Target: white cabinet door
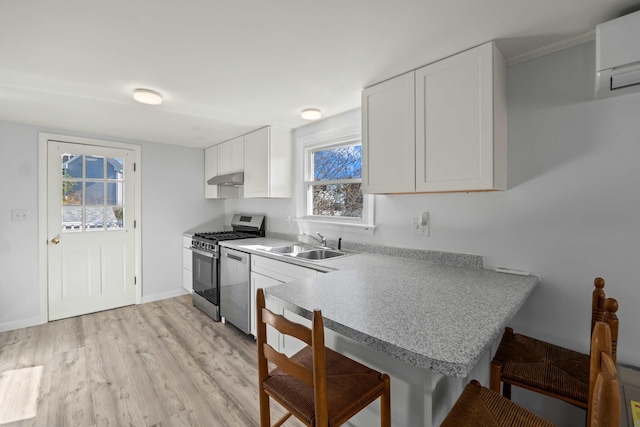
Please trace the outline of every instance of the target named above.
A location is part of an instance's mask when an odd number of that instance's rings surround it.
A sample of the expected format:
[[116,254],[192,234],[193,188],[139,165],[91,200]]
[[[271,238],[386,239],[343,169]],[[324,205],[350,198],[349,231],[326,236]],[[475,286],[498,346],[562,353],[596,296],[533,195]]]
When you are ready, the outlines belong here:
[[494,133],[494,90],[500,85],[494,85],[494,69],[501,68],[499,64],[494,65],[494,58],[501,60],[501,55],[491,42],[419,69],[415,71],[416,89],[416,192],[485,190],[497,189],[502,186],[494,181],[494,172],[501,171],[502,163],[494,163],[494,150],[506,156],[506,141],[502,149],[500,136]]
[[[251,293],[250,302],[251,306],[250,311],[250,332],[255,338],[257,334],[256,298],[257,289],[278,285],[284,283],[278,280],[253,272],[250,273],[251,282]],[[272,327],[268,326],[267,329],[267,341],[274,349],[279,350],[280,346],[279,340],[281,335]],[[271,303],[267,301],[267,308],[276,313],[280,312],[279,308]]]
[[231,170],[231,161],[230,163],[231,155],[231,145],[230,141],[226,141],[217,145],[218,151],[218,167],[217,174],[221,175],[229,173]]
[[293,177],[292,148],[291,134],[289,130],[266,127],[245,135],[244,168],[244,198],[266,197],[279,198],[287,198],[292,197]]
[[244,197],[269,197],[269,153],[270,149],[269,132],[268,128],[263,128],[245,135],[245,166]]
[[244,135],[231,140],[218,144],[218,175],[222,175],[235,172],[241,172],[244,168]]
[[230,172],[242,172],[244,169],[244,153],[245,145],[244,136],[235,138],[230,141],[230,162],[231,168]]
[[363,152],[362,175],[363,193],[394,193],[415,191],[415,138],[414,73],[410,72],[363,90],[362,95],[362,144]]
[[218,186],[206,184],[208,180],[214,177],[218,174],[218,146],[213,146],[205,149],[205,198],[219,198]]

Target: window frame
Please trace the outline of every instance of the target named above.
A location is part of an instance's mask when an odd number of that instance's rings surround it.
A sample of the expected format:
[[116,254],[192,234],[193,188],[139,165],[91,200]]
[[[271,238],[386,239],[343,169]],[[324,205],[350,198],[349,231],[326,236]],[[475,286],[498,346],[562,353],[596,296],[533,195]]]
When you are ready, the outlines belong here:
[[299,219],[320,223],[361,228],[365,231],[371,231],[375,228],[374,221],[374,199],[373,195],[367,194],[363,194],[363,213],[362,218],[346,217],[340,216],[336,217],[312,214],[313,194],[312,185],[342,184],[340,183],[362,183],[362,178],[357,178],[333,180],[323,180],[317,181],[313,180],[313,153],[343,146],[356,145],[362,145],[361,134],[357,133],[333,138],[322,139],[301,144],[300,148],[301,154],[301,178],[299,181],[301,202],[299,206],[301,210],[298,215]]

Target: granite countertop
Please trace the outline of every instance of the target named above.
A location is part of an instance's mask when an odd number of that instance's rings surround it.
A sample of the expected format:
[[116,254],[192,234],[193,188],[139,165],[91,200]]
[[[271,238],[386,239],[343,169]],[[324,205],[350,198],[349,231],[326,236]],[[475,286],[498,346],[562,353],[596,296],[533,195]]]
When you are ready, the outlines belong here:
[[334,331],[412,365],[449,376],[467,377],[478,361],[502,333],[507,323],[515,314],[540,280],[537,276],[523,276],[500,273],[488,269],[451,266],[423,260],[377,254],[363,253],[318,262],[306,261],[261,252],[258,247],[292,243],[285,241],[265,238],[221,242],[222,245],[252,253],[317,269],[329,273],[265,289],[267,297],[276,299],[284,308],[310,319],[314,309],[321,309],[326,327]]

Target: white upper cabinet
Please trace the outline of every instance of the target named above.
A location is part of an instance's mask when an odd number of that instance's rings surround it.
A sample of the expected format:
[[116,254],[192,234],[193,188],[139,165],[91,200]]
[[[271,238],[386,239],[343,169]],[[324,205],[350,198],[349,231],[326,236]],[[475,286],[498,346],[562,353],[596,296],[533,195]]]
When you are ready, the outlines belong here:
[[244,198],[292,198],[292,177],[293,173],[291,132],[289,130],[274,128],[269,126],[244,135]]
[[237,172],[242,172],[244,169],[244,137],[242,136],[218,144],[218,175],[222,175]]
[[205,190],[205,198],[213,199],[218,198],[238,198],[238,189],[234,187],[210,185],[206,182],[213,177],[219,175],[218,170],[219,145],[215,145],[206,149],[205,150],[205,178],[204,182]]
[[218,198],[219,196],[218,186],[206,184],[208,180],[218,175],[218,146],[213,146],[205,149],[205,198]]
[[362,92],[362,137],[363,157],[362,168],[363,192],[368,193],[382,193],[413,192],[415,188],[415,106],[414,73],[410,72],[366,89]]
[[[491,42],[363,90],[363,171],[364,191],[370,193],[436,192],[506,190],[507,163],[505,65],[503,57]],[[407,123],[414,123],[415,134],[411,134]],[[412,164],[407,164],[407,157],[412,155]],[[410,110],[408,97],[416,110]],[[413,174],[409,183],[408,171]],[[408,94],[411,88],[413,96]]]

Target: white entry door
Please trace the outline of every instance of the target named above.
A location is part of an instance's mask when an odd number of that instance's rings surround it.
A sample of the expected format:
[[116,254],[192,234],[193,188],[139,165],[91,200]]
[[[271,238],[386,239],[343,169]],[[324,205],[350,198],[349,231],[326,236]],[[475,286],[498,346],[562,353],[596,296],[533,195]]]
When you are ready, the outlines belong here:
[[47,149],[48,153],[48,300],[49,321],[134,304],[135,296],[134,177],[133,178],[135,154],[133,150],[61,142],[49,140]]

